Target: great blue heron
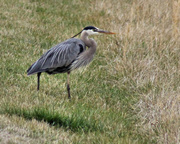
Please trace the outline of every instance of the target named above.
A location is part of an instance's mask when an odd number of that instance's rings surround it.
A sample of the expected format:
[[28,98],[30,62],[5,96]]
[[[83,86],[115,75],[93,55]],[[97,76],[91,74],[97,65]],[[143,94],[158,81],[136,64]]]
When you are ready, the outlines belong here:
[[[81,31],[77,34],[71,38],[65,41],[58,44],[50,49],[45,53],[33,64],[31,66],[27,71],[28,76],[29,75],[36,74],[37,72],[37,90],[39,90],[40,82],[40,76],[42,72],[45,72],[49,74],[66,73],[67,71],[67,86],[68,96],[69,100],[71,98],[70,93],[69,76],[71,71],[78,68],[82,66],[84,66],[91,62],[96,51],[97,44],[96,43],[91,37],[89,40],[88,36],[90,35],[102,33],[105,34],[115,34],[115,33],[107,31],[105,31],[93,26],[87,26]],[[81,34],[81,39],[73,38],[75,37],[80,34]],[[87,45],[88,49],[85,49]]]

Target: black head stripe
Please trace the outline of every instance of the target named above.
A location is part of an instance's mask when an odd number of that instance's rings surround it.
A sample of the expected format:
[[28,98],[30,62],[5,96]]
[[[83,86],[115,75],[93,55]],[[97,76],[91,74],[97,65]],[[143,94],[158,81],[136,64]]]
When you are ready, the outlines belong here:
[[88,26],[83,29],[84,30],[89,30],[98,29],[96,27],[92,26]]
[[73,38],[80,34],[82,34],[80,33],[84,30],[90,30],[97,31],[97,28],[93,26],[88,26],[86,27],[80,32],[72,37]]

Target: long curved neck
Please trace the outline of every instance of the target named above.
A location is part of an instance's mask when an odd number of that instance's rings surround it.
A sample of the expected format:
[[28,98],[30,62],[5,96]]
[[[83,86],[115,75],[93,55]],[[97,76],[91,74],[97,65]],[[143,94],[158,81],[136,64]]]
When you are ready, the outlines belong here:
[[92,54],[94,54],[96,51],[97,44],[93,39],[89,39],[88,36],[89,36],[87,32],[85,31],[84,30],[81,34],[81,39],[85,44],[88,48],[88,51]]
[[88,48],[88,49],[79,54],[78,58],[74,61],[71,68],[74,69],[78,68],[79,67],[84,66],[91,62],[96,51],[97,44],[96,43],[93,39],[89,39],[88,36],[89,36],[87,32],[83,31],[81,34],[81,39],[85,44]]

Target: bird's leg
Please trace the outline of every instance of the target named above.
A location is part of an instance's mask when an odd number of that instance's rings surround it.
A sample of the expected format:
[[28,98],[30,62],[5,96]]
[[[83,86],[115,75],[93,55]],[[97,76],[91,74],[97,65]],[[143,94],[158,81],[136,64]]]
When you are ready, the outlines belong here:
[[69,82],[70,76],[70,72],[68,72],[67,75],[67,88],[68,94],[68,98],[71,99],[70,92],[70,87]]
[[40,82],[40,77],[41,73],[37,73],[37,90],[39,90]]

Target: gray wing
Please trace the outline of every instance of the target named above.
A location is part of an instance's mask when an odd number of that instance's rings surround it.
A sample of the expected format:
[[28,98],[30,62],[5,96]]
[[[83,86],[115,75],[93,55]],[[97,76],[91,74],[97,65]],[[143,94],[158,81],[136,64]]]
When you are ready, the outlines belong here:
[[54,70],[58,68],[59,69],[64,69],[62,72],[65,72],[65,70],[64,68],[67,68],[78,56],[78,55],[86,49],[83,41],[79,39],[71,38],[53,47],[44,54],[43,54],[39,60],[38,60],[27,70],[28,74],[29,75],[40,72],[49,72]]

